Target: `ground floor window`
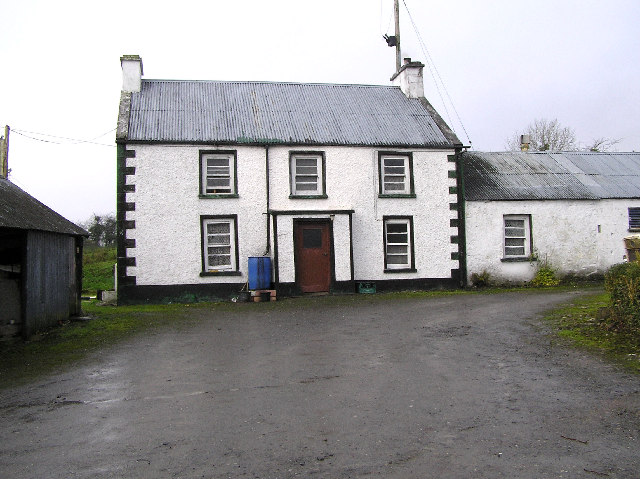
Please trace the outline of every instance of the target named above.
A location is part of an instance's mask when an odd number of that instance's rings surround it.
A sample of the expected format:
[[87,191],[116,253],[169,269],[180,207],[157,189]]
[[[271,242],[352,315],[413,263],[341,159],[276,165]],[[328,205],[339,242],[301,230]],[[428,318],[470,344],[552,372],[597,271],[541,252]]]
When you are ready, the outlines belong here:
[[531,255],[531,224],[530,215],[504,215],[504,259],[525,259]]
[[237,270],[238,266],[237,216],[205,216],[201,217],[203,269],[203,273],[223,273]]
[[384,263],[385,271],[405,271],[414,269],[413,223],[411,217],[384,217]]
[[629,231],[640,231],[640,207],[628,207],[629,225]]

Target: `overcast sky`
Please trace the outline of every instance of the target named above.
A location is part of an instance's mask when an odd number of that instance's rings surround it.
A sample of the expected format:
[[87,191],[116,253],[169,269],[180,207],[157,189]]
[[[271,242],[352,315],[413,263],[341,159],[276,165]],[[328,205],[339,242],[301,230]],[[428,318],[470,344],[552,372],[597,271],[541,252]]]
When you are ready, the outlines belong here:
[[[140,1],[136,0],[82,1],[2,1],[0,24],[1,93],[0,125],[10,125],[10,180],[72,221],[84,221],[93,214],[115,212],[115,130],[121,83],[120,55],[139,54],[143,60],[145,79],[244,80],[371,84],[386,85],[395,68],[395,55],[380,36],[393,33],[392,0],[278,0]],[[562,125],[572,127],[584,145],[599,137],[619,139],[618,151],[640,151],[640,0],[484,0],[451,0],[447,1],[401,0],[401,25],[403,56],[428,63],[404,5],[404,1],[447,91],[436,87],[429,68],[425,68],[425,94],[465,143],[480,151],[502,151],[508,137],[525,128],[534,118],[557,118]],[[93,141],[100,144],[80,143],[65,138]]]

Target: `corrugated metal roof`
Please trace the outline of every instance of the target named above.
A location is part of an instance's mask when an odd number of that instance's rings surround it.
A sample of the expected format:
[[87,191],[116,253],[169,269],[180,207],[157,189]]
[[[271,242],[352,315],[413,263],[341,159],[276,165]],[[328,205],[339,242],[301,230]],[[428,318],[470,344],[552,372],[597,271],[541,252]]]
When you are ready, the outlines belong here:
[[432,115],[424,100],[407,98],[398,87],[379,86],[282,83],[142,80],[142,91],[131,94],[130,116],[126,141],[213,143],[358,145],[451,147],[460,143],[436,113]]
[[557,152],[464,152],[462,155],[464,168],[465,198],[470,201],[491,200],[528,200],[573,199],[640,198],[640,153]]
[[63,217],[6,179],[0,179],[0,227],[28,230],[35,230],[52,232],[71,235],[78,235],[89,236],[86,231]]

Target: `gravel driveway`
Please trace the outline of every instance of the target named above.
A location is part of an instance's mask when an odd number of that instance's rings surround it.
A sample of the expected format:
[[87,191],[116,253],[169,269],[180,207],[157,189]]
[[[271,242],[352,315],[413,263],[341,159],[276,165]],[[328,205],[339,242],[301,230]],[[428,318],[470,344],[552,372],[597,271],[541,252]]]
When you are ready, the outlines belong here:
[[202,319],[189,326],[139,336],[95,356],[75,369],[22,388],[3,391],[0,400],[0,478],[293,478],[432,478],[640,478],[640,379],[598,359],[556,344],[539,318],[541,312],[580,293],[571,292],[458,295],[420,299],[326,298],[270,304],[238,305],[238,311],[193,310]]

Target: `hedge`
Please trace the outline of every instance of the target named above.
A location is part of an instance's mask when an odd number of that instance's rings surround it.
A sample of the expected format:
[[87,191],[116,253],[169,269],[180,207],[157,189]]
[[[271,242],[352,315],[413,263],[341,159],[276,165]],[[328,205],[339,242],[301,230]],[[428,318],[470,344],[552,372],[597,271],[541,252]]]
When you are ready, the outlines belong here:
[[640,333],[640,263],[636,262],[628,262],[615,265],[609,269],[605,276],[605,288],[608,293],[610,298],[611,316],[611,326],[620,331],[624,331],[634,333]]

